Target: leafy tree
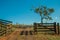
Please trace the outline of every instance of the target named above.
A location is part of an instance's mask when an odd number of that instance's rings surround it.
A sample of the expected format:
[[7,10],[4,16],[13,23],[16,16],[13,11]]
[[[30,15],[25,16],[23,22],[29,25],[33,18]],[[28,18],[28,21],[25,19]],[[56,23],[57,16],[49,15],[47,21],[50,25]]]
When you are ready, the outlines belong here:
[[39,6],[41,7],[34,8],[34,12],[38,13],[41,17],[41,23],[43,23],[43,19],[50,20],[52,20],[52,17],[49,16],[54,12],[54,9],[52,8],[48,8],[45,6]]

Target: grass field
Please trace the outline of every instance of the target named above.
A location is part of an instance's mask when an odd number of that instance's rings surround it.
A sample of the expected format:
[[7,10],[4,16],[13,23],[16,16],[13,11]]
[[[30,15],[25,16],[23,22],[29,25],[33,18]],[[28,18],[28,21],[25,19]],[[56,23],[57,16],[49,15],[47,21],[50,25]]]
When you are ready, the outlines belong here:
[[[38,35],[33,35],[33,38],[31,39],[38,40],[60,40],[60,35],[50,35],[40,34],[36,34]],[[18,39],[19,40],[27,40],[26,36],[22,35],[24,36],[20,36],[19,34]],[[32,36],[31,35],[31,37],[32,37]]]
[[[8,40],[60,40],[60,35],[53,34],[52,36],[51,34],[39,33],[35,35],[20,35],[20,34],[22,30],[28,30],[29,31],[29,30],[32,30],[32,28],[26,28],[26,29],[16,28],[16,29],[14,28],[15,31],[10,35],[10,37],[7,37],[7,38],[10,38]],[[3,37],[2,37],[3,38]],[[6,40],[7,40],[7,39]]]
[[[29,36],[31,36],[32,40],[60,40],[60,35],[54,34],[50,34],[40,33],[35,34],[37,35],[28,35],[28,37],[29,38]],[[19,35],[17,39],[18,40],[27,40],[26,36],[27,38],[27,36],[23,35]],[[30,40],[31,39],[29,39],[29,40]]]

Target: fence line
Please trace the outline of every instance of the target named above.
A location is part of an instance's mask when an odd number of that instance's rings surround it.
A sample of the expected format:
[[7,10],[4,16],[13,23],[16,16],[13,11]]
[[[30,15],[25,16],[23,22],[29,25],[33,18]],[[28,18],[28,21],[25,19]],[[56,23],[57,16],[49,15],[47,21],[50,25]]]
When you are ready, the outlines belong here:
[[13,22],[1,19],[0,20],[0,34],[1,36],[8,33],[10,30],[11,32],[11,28],[7,28],[11,26],[9,25]]
[[[40,31],[40,29],[46,29],[46,31],[49,31],[50,30],[50,31],[54,31],[55,34],[59,34],[59,23],[56,24],[56,22],[53,23],[42,23],[42,24],[41,23],[34,23],[34,33],[37,34],[38,31]],[[49,29],[47,30],[47,29]],[[50,28],[49,28],[50,27]],[[44,31],[45,31],[45,30]],[[57,31],[58,30],[58,31]]]

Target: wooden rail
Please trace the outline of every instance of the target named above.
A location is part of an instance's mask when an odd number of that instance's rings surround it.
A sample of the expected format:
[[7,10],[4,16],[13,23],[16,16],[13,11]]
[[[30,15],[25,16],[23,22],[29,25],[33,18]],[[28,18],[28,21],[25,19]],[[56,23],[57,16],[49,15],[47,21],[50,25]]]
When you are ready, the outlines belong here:
[[[0,19],[0,35],[2,35],[8,33],[9,30],[11,30],[12,27],[10,27],[10,25],[8,25],[12,23],[11,21],[3,20],[3,19]],[[10,28],[9,27],[10,27]]]
[[[39,23],[34,23],[34,32],[36,33],[40,31],[40,32],[42,31],[46,32],[45,31],[53,31],[56,35],[57,33],[57,31],[59,35],[59,23],[56,24],[56,22],[53,23],[41,23],[43,24]],[[45,29],[46,30],[44,30],[44,29]],[[57,30],[58,28],[58,31]]]

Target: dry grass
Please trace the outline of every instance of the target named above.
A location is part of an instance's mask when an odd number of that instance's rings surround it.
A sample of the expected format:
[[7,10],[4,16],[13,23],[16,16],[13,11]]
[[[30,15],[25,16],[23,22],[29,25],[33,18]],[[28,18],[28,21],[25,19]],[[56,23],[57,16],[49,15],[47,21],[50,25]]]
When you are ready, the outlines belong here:
[[[50,34],[40,33],[36,34],[38,35],[34,35],[31,36],[32,40],[60,40],[60,35],[54,34]],[[17,39],[20,40],[27,40],[26,36],[24,35],[19,35]],[[30,30],[29,28],[28,30]],[[29,36],[27,37],[29,38]],[[33,36],[33,39],[32,37]],[[29,40],[30,40],[31,39],[29,39]]]
[[[15,36],[17,35],[16,40],[60,40],[60,35],[55,35],[57,34],[54,35],[42,33],[38,33],[37,35],[26,35],[28,36],[24,35],[20,35],[20,32],[18,31],[24,30],[28,30],[28,31],[33,29],[31,27],[29,30],[29,28],[25,29],[19,29],[15,31],[17,31],[19,32],[15,35],[16,34],[12,34]],[[15,30],[15,29],[14,28],[14,30]],[[12,36],[13,35],[11,35],[11,36]],[[12,38],[12,40],[13,40],[13,39]]]
[[[38,35],[33,35],[33,39],[31,35],[32,40],[34,39],[35,40],[60,40],[60,35],[50,35],[40,34],[36,34]],[[25,35],[19,35],[18,38],[18,40],[27,40]],[[28,38],[29,38],[29,37],[28,36]]]

